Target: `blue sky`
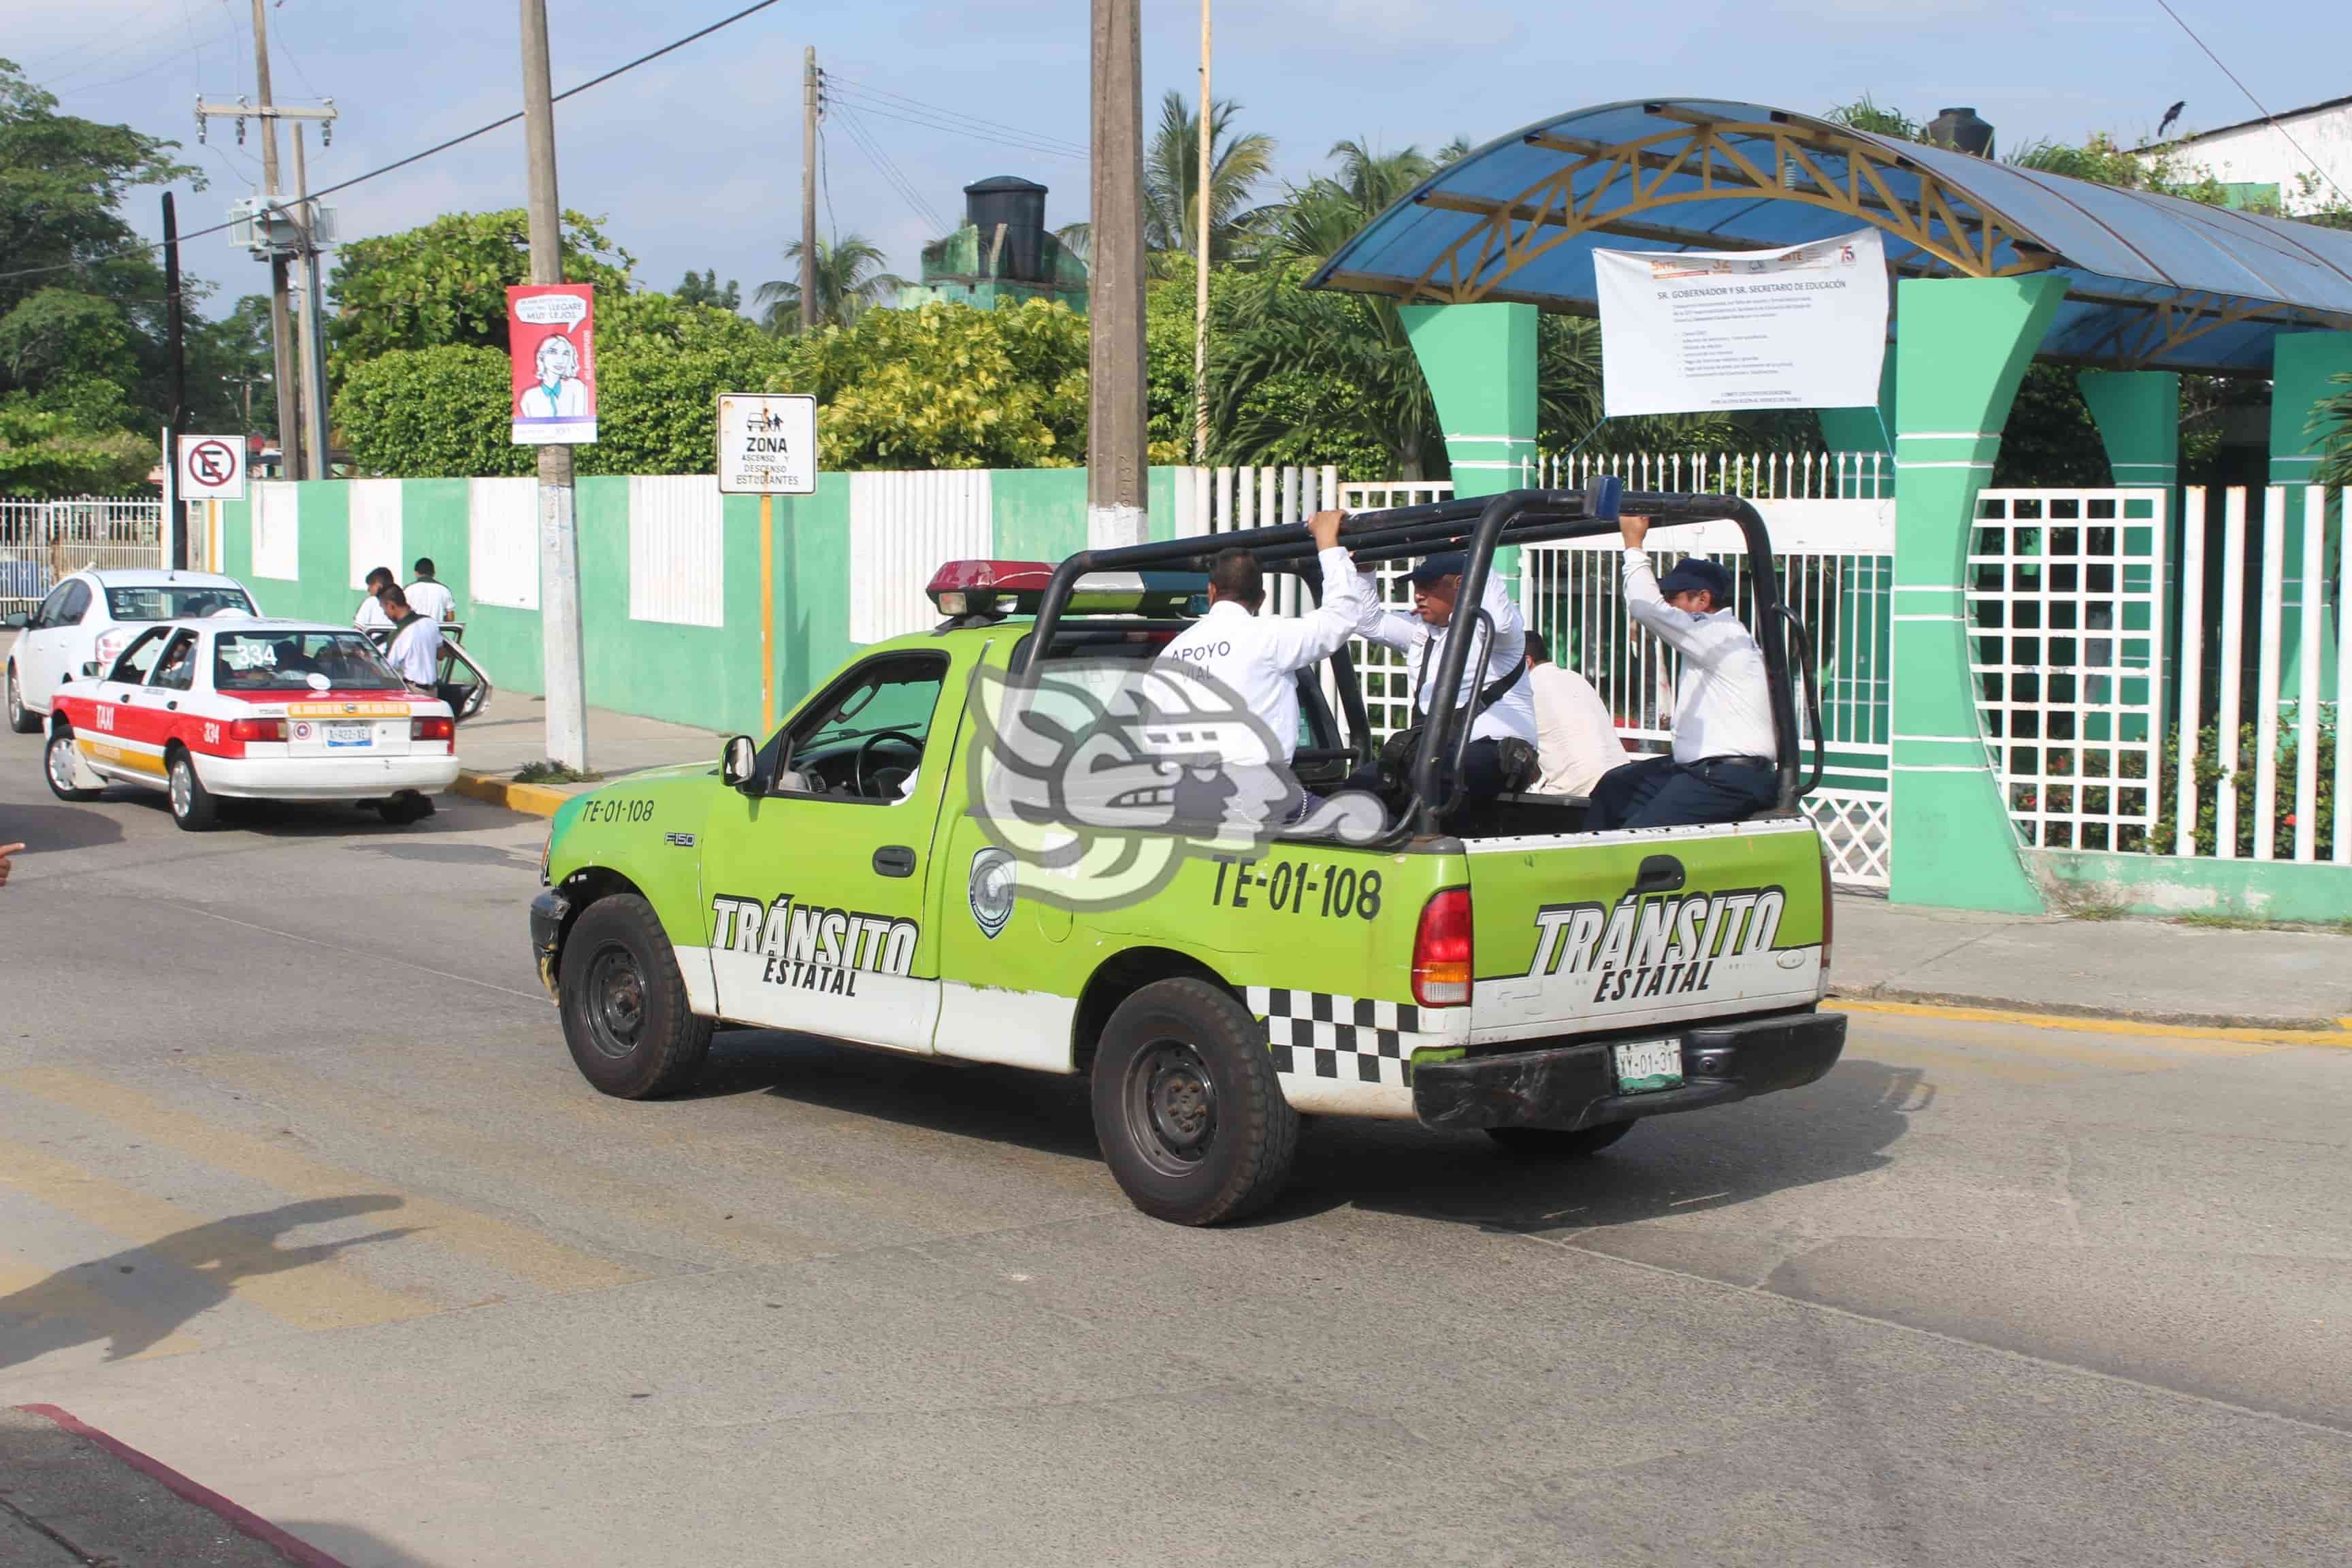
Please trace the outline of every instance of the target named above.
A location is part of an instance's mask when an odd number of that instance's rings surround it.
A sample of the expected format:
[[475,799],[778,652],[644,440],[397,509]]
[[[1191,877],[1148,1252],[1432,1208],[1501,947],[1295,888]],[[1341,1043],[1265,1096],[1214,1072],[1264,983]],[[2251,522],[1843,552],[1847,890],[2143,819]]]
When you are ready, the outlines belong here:
[[[1243,124],[1276,137],[1282,175],[1304,178],[1340,137],[1432,147],[1459,133],[1478,142],[1553,112],[1622,97],[1710,94],[1816,111],[1865,92],[1923,119],[1948,104],[1973,104],[2011,144],[2039,137],[2147,136],[2171,100],[2186,98],[2185,130],[2251,119],[2252,106],[2150,0],[1944,0],[1532,7],[1468,0],[1228,0],[1218,6],[1214,89],[1243,103]],[[558,108],[562,191],[566,205],[602,216],[648,286],[670,289],[688,267],[753,283],[784,274],[781,252],[799,224],[800,63],[805,45],[843,81],[846,111],[938,213],[959,215],[961,185],[990,174],[1019,174],[1050,185],[1049,222],[1085,216],[1085,163],[885,117],[908,100],[1013,127],[1013,140],[1083,144],[1087,132],[1087,7],[1080,2],[943,5],[866,0],[851,5],[782,5]],[[518,107],[517,8],[504,0],[275,0],[269,14],[276,91],[289,101],[332,94],[344,116],[330,151],[310,147],[313,185],[343,179]],[[206,193],[181,195],[183,227],[205,225],[260,181],[257,138],[239,149],[226,123],[195,146],[193,100],[251,91],[250,0],[12,0],[1,49],[77,114],[180,139],[212,179]],[[2352,7],[2310,0],[2174,0],[2175,6],[2273,111],[2344,94]],[[339,196],[346,237],[397,230],[446,211],[520,205],[524,161],[519,125]],[[550,0],[557,90],[736,9],[741,0]],[[909,276],[931,229],[870,163],[845,115],[825,134],[831,223],[877,240]],[[1199,8],[1186,0],[1144,0],[1146,95],[1195,90]],[[221,238],[194,245],[188,269],[222,286],[214,308],[264,287],[265,272]],[[134,216],[152,233],[154,198],[142,192]]]

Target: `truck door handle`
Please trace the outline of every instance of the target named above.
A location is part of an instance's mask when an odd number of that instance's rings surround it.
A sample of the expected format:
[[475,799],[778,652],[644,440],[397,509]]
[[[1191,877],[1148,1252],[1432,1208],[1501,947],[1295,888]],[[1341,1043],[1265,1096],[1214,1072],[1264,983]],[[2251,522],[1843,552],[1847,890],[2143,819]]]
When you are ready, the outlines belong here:
[[916,852],[910,847],[902,846],[885,846],[875,852],[872,861],[875,871],[881,875],[897,878],[909,877],[916,868],[917,861]]
[[1647,857],[1643,860],[1631,891],[1635,896],[1677,890],[1685,885],[1685,868],[1677,858],[1670,855],[1660,854]]

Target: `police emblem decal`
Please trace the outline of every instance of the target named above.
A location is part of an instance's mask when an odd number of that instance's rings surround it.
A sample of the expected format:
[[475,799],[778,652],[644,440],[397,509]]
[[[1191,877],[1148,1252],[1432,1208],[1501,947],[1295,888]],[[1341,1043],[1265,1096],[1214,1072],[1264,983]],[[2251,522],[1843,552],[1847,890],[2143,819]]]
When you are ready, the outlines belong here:
[[1015,858],[1008,852],[996,847],[984,847],[975,852],[970,868],[968,897],[972,918],[991,941],[997,937],[1008,923],[1013,907],[1016,884]]

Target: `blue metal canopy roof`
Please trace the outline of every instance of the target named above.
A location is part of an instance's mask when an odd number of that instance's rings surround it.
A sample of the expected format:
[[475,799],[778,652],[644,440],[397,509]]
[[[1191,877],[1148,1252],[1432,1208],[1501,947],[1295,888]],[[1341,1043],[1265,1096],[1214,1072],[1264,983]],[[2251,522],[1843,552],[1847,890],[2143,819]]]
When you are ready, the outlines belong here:
[[1948,149],[1897,141],[1761,105],[1709,100],[1650,100],[1582,109],[1502,137],[1445,167],[1365,227],[1316,273],[1310,286],[1381,293],[1405,302],[1522,301],[1580,314],[1595,312],[1594,249],[1768,249],[1822,239],[1867,225],[1883,230],[1887,260],[1899,277],[1993,277],[2058,271],[2070,290],[2038,352],[2046,358],[2103,366],[2269,374],[2269,340],[2282,331],[2352,328],[2352,234],[2001,164]]

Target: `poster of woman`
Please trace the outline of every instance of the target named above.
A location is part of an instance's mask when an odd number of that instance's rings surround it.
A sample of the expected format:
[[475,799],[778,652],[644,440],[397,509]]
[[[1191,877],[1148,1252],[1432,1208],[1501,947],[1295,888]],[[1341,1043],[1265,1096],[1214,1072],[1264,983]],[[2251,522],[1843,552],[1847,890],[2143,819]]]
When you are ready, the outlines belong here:
[[513,380],[512,440],[519,444],[587,444],[597,440],[592,285],[527,285],[509,288],[509,335]]

